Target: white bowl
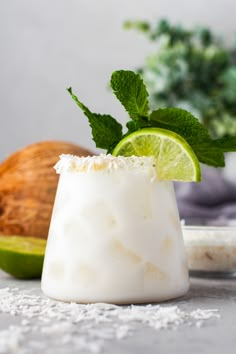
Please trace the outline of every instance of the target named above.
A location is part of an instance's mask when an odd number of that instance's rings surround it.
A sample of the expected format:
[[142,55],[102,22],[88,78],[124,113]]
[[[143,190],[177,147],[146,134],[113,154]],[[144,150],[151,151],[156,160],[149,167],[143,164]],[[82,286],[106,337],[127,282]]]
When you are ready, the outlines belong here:
[[236,274],[236,227],[226,227],[196,226],[182,226],[184,242],[188,260],[188,266],[190,271],[199,272],[220,272]]

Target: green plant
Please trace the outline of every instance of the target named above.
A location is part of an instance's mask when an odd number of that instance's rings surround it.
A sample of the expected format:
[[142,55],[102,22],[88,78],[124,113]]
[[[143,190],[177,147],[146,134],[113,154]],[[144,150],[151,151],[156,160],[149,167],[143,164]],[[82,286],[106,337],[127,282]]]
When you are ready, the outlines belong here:
[[188,30],[181,26],[172,25],[166,20],[160,20],[154,28],[149,22],[130,21],[125,23],[125,27],[129,29],[135,29],[144,32],[148,38],[156,43],[157,47],[156,51],[148,56],[143,66],[139,68],[138,72],[142,75],[150,95],[150,103],[152,110],[158,106],[163,108],[173,106],[183,108],[193,113],[207,127],[214,138],[218,138],[226,136],[236,136],[236,47],[227,48],[224,42],[220,41],[212,31],[207,28],[196,28],[192,30]]

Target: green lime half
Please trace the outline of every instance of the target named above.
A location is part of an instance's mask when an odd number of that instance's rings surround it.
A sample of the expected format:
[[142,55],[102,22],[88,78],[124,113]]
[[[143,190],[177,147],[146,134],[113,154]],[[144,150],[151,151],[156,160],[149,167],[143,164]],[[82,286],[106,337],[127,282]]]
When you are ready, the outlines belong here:
[[32,237],[14,236],[0,236],[0,269],[8,273],[17,278],[25,279],[40,278],[41,276],[46,244],[46,240]]
[[122,155],[123,156],[153,156],[156,160],[157,171],[159,179],[164,180],[189,181],[200,181],[201,177],[201,171],[199,162],[193,150],[183,138],[177,134],[168,130],[157,128],[145,128],[132,133],[120,141],[115,148],[113,152],[114,156]]

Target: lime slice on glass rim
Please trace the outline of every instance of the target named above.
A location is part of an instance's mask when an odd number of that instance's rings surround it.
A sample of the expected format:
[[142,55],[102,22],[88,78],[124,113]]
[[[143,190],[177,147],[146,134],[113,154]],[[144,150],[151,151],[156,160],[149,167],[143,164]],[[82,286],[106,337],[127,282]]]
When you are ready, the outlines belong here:
[[117,144],[112,153],[115,156],[121,155],[124,156],[153,156],[156,161],[157,175],[160,180],[170,180],[190,182],[198,182],[201,178],[201,171],[199,162],[194,152],[187,142],[179,135],[171,131],[159,128],[144,128],[132,133],[124,138]]
[[41,278],[44,257],[46,244],[46,240],[33,237],[15,236],[0,236],[0,269],[8,273],[17,278],[24,279]]

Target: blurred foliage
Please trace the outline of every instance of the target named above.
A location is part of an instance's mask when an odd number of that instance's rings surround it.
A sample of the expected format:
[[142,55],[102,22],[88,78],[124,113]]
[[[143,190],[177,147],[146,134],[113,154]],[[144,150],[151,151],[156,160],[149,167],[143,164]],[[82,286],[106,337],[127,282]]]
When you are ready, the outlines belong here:
[[127,29],[135,29],[144,33],[156,46],[156,52],[149,55],[144,64],[138,71],[141,74],[150,93],[150,101],[151,109],[166,107],[180,107],[192,112],[209,130],[212,136],[216,138],[227,136],[236,136],[236,47],[228,48],[210,29],[202,27],[198,27],[191,30],[186,29],[182,26],[171,25],[167,20],[160,20],[154,28],[149,22],[129,21],[124,24]]

